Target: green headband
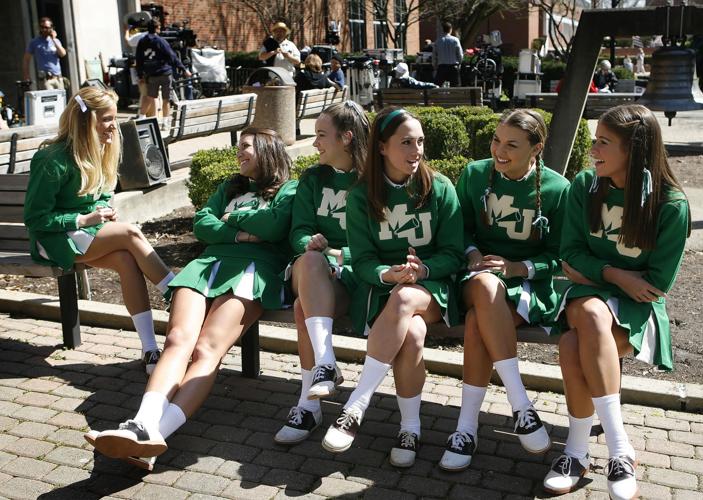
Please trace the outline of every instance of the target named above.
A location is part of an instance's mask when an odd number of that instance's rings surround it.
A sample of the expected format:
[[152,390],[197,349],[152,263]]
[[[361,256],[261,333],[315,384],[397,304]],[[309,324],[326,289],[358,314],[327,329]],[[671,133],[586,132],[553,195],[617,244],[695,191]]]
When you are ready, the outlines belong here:
[[407,111],[401,108],[402,109],[397,109],[388,114],[381,123],[379,130],[381,134],[392,120],[394,118],[399,115],[403,113],[407,113]]

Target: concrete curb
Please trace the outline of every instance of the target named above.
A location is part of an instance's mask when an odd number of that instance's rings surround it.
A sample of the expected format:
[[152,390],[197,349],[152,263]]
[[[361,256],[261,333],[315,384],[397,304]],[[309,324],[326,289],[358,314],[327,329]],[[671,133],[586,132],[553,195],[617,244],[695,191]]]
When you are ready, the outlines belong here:
[[[703,410],[703,384],[681,383],[628,376],[622,376],[622,402],[639,404],[677,410],[696,411]],[[0,295],[0,312],[56,321],[60,320],[59,298],[30,293],[1,290]],[[85,325],[134,331],[131,318],[124,306],[91,301],[79,300],[81,324]],[[523,382],[529,390],[563,393],[561,373],[558,366],[521,361],[520,366]],[[260,324],[260,344],[263,350],[285,353],[297,353],[297,335],[293,329],[267,324]],[[463,358],[462,353],[428,348],[425,352],[425,361],[428,370],[433,373],[460,378],[462,374]],[[366,354],[366,340],[356,337],[334,336],[333,343],[337,359],[349,362],[362,362]],[[154,310],[154,320],[157,333],[164,335],[167,327],[168,312],[160,310]]]

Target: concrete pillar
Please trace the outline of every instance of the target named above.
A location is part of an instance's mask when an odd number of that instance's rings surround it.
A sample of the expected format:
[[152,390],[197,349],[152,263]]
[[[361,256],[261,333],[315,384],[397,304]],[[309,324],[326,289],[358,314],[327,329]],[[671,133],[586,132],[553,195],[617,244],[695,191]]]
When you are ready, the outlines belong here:
[[296,105],[295,94],[296,86],[262,86],[258,87],[248,86],[243,87],[242,91],[246,93],[252,92],[257,94],[255,117],[252,126],[256,127],[273,129],[279,134],[286,145],[294,145],[296,138]]

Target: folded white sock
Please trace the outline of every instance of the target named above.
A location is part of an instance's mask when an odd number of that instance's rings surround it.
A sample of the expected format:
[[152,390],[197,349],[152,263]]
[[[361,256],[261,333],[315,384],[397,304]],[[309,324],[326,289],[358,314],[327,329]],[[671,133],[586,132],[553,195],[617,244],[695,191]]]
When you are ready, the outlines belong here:
[[324,365],[329,365],[334,364],[336,360],[334,354],[332,342],[332,334],[333,318],[329,317],[314,316],[306,319],[305,322],[314,353],[315,361],[315,366]]
[[569,414],[569,427],[564,452],[567,456],[580,459],[585,457],[588,453],[589,445],[589,439],[593,421],[593,415],[582,418],[576,418]]
[[132,320],[141,342],[142,346],[142,354],[146,353],[146,352],[158,349],[158,346],[155,337],[153,318],[152,311],[148,310],[141,313],[136,314],[132,316]]
[[494,366],[506,390],[508,400],[514,412],[515,411],[522,410],[531,404],[521,379],[517,357],[494,362]]
[[343,408],[349,408],[353,406],[361,411],[363,414],[370,404],[370,400],[376,390],[392,366],[389,364],[383,363],[367,355],[365,361],[356,389],[353,391]]
[[308,400],[307,395],[312,384],[312,370],[306,370],[301,367],[301,391],[297,406],[314,412],[320,409],[320,400],[318,399]]
[[421,421],[420,419],[421,393],[416,396],[407,398],[396,396],[401,416],[400,429],[412,432],[416,434],[419,438],[421,435]]
[[155,285],[156,287],[162,294],[166,292],[168,288],[168,285],[176,275],[173,272],[169,271],[168,273],[159,283]]
[[487,387],[482,387],[474,386],[464,383],[462,387],[462,400],[460,413],[457,424],[457,431],[462,432],[467,432],[476,438],[478,427],[478,420],[481,406],[487,391]]
[[620,394],[617,393],[592,399],[598,417],[603,428],[610,457],[616,457],[626,455],[634,459],[635,455],[634,448],[630,445],[628,437],[625,431],[622,417],[620,401]]

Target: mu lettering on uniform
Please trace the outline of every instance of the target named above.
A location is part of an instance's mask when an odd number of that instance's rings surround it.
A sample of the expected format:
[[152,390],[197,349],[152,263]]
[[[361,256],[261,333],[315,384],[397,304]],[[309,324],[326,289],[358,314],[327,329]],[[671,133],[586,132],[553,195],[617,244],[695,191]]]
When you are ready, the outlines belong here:
[[636,258],[642,253],[641,249],[637,247],[626,247],[619,239],[622,222],[623,212],[623,207],[616,205],[610,208],[604,203],[601,210],[602,224],[601,228],[596,232],[590,232],[591,235],[598,238],[603,238],[604,234],[607,239],[616,243],[616,248],[619,254],[627,257]]
[[346,204],[347,190],[341,190],[336,192],[332,189],[327,187],[322,187],[322,198],[316,215],[328,217],[330,216],[338,219],[341,229],[346,230]]
[[513,206],[514,201],[514,197],[509,195],[499,196],[491,192],[487,202],[488,213],[492,224],[504,228],[511,239],[520,240],[525,240],[529,239],[531,233],[535,210],[531,209],[521,209]]
[[401,238],[406,238],[411,245],[416,246],[425,245],[429,244],[432,240],[431,220],[432,216],[430,212],[425,212],[417,214],[408,214],[407,204],[399,204],[392,207],[392,210],[387,207],[384,210],[385,220],[380,223],[379,240],[388,240],[394,237]]

